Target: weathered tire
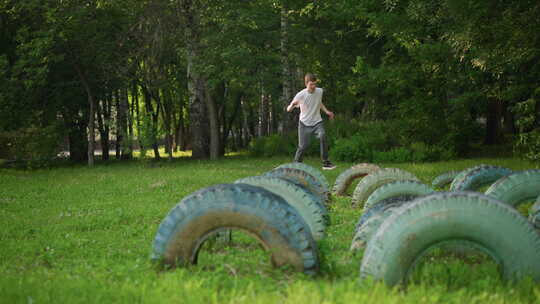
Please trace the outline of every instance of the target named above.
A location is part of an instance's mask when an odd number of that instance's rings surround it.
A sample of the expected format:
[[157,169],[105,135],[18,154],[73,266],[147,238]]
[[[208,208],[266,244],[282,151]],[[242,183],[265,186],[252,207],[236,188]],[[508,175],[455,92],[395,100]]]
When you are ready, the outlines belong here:
[[276,177],[256,176],[242,179],[235,181],[235,183],[246,184],[263,188],[285,199],[285,201],[298,211],[308,225],[315,240],[319,240],[324,238],[326,225],[328,218],[328,212],[320,198],[314,195],[306,189],[300,187],[289,181]]
[[524,202],[533,200],[540,196],[540,170],[527,170],[514,173],[500,179],[486,190],[485,194],[515,207]]
[[464,191],[469,190],[474,191],[491,184],[503,177],[511,174],[514,172],[512,170],[504,167],[487,165],[481,165],[465,171],[467,172],[458,179],[451,189],[453,191]]
[[416,180],[399,180],[384,184],[378,188],[369,196],[364,205],[364,211],[370,208],[380,201],[384,199],[393,197],[398,196],[424,196],[436,192],[432,188]]
[[531,207],[529,211],[529,220],[535,227],[535,228],[540,230],[540,196],[539,196],[536,201]]
[[472,170],[473,170],[478,167],[484,166],[488,166],[486,165],[482,164],[474,167],[468,168],[467,168],[461,171],[455,176],[450,185],[450,192],[455,186],[455,184],[459,183],[466,174]]
[[442,188],[451,183],[454,179],[459,173],[459,171],[450,171],[437,176],[432,182],[432,186],[435,188]]
[[328,181],[321,171],[311,166],[304,163],[297,162],[294,162],[290,163],[283,164],[277,167],[278,168],[290,168],[303,170],[310,174],[319,180],[319,181],[322,185],[325,192],[325,193],[329,193],[330,191],[330,186]]
[[468,173],[477,169],[480,168],[490,166],[486,164],[481,164],[476,166],[467,168],[459,172],[455,177],[452,182],[450,186],[450,191],[455,191],[456,187],[464,178]]
[[322,184],[312,175],[300,169],[290,168],[277,168],[263,174],[263,176],[276,177],[284,179],[303,186],[310,190],[311,192],[320,197],[323,201],[327,202],[329,199],[328,193],[324,192],[324,188]]
[[370,174],[365,177],[359,182],[354,191],[352,200],[352,204],[357,206],[361,206],[376,189],[385,184],[391,182],[401,180],[413,180],[418,181],[418,178],[411,173],[401,169],[393,168],[384,168],[386,169],[381,169]]
[[355,226],[354,235],[356,235],[358,231],[359,227],[360,227],[373,216],[378,214],[389,208],[396,207],[413,200],[417,197],[410,195],[405,195],[403,196],[396,196],[384,199],[380,201],[368,209],[364,211],[357,222]]
[[197,263],[198,252],[205,240],[214,233],[223,229],[240,229],[255,237],[271,255],[272,264],[277,267],[290,264],[294,269],[310,274],[315,274],[318,270],[319,265],[316,244],[307,225],[297,211],[282,198],[262,188],[244,184],[224,184],[205,188],[186,197],[171,210],[161,223],[154,239],[152,259],[159,261],[162,265],[173,266],[183,266]]
[[399,209],[403,205],[397,204],[383,206],[381,211],[373,215],[358,227],[353,238],[350,248],[351,251],[355,251],[359,250],[364,249],[380,227],[383,222],[390,216]]
[[376,171],[380,169],[380,167],[374,164],[366,163],[362,163],[351,167],[343,172],[336,178],[332,191],[333,194],[337,196],[345,196],[347,189],[354,180],[360,177],[363,177]]
[[534,229],[530,223],[513,208],[497,200],[479,193],[469,192],[442,192],[419,198],[412,203],[405,205],[385,220],[367,245],[360,268],[362,278],[370,276],[391,286],[406,281],[408,275],[422,256],[432,248],[449,241],[462,241],[473,244],[500,264],[503,271],[503,278],[511,280],[529,275],[536,280],[540,280],[540,235]]

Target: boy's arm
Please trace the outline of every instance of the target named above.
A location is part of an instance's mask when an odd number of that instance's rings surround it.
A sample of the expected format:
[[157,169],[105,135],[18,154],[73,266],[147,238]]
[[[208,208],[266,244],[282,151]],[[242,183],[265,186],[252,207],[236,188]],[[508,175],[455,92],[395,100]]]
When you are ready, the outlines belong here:
[[335,115],[334,114],[334,113],[328,110],[322,102],[321,104],[321,108],[325,113],[326,114],[328,115],[330,119],[333,119]]
[[299,101],[295,99],[296,100],[294,100],[289,104],[287,108],[287,112],[291,112],[294,108],[298,106]]

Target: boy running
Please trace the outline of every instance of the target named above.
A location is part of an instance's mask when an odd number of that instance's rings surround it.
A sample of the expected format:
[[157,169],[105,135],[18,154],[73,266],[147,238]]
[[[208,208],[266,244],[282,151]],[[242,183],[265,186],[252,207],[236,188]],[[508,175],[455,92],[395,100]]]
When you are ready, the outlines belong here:
[[322,118],[320,112],[322,109],[330,119],[334,119],[334,113],[327,109],[322,102],[323,89],[316,86],[317,79],[315,75],[308,73],[304,77],[306,88],[296,94],[293,100],[286,109],[290,113],[295,107],[300,107],[300,116],[298,130],[298,136],[299,142],[294,161],[297,162],[302,162],[305,151],[308,148],[312,133],[320,140],[320,151],[323,164],[322,170],[331,170],[337,168],[328,160],[328,148],[326,135]]

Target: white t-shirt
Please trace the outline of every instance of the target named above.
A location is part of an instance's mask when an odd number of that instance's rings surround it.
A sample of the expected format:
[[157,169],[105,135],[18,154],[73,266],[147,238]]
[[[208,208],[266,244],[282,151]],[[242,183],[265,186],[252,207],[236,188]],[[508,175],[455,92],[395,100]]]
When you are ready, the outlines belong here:
[[301,91],[297,93],[293,100],[298,100],[300,109],[300,120],[304,125],[309,126],[313,126],[323,120],[320,113],[322,101],[323,89],[321,88],[315,88],[314,93],[309,93],[307,87]]

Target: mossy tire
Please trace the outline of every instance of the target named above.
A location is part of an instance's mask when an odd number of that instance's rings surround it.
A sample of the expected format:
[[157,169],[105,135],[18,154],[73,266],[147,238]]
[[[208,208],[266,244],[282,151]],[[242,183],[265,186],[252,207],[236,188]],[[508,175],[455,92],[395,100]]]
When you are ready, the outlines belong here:
[[315,240],[319,240],[325,237],[325,233],[326,225],[328,221],[328,212],[320,198],[314,195],[309,191],[289,181],[276,177],[258,176],[241,179],[234,182],[236,183],[247,184],[254,186],[261,187],[281,197],[294,208],[298,211],[308,225],[312,233]]
[[328,181],[321,171],[311,166],[304,163],[296,162],[294,162],[290,163],[283,164],[277,167],[278,168],[290,168],[303,170],[310,174],[319,180],[326,194],[330,192],[330,186]]
[[225,184],[212,186],[196,192],[186,197],[172,209],[160,224],[154,240],[152,259],[159,261],[161,265],[172,267],[196,264],[199,250],[206,239],[215,233],[224,229],[239,229],[246,232],[259,241],[266,250],[270,252],[272,264],[276,267],[290,265],[296,270],[312,275],[318,271],[319,263],[316,244],[307,225],[297,211],[282,198],[262,188],[244,184]]
[[345,196],[348,188],[357,178],[363,177],[380,169],[380,167],[374,164],[366,163],[362,163],[351,167],[340,174],[336,179],[334,185],[332,189],[332,193],[337,196]]
[[329,193],[325,192],[324,187],[320,181],[315,177],[307,172],[303,170],[294,168],[277,168],[263,174],[263,176],[276,177],[281,178],[302,186],[310,190],[314,194],[320,197],[324,202],[328,202],[330,198]]
[[515,207],[522,203],[536,199],[540,194],[540,170],[535,169],[533,170],[527,170],[514,173],[500,179],[489,187],[486,191],[485,194],[496,199]]
[[432,187],[437,188],[442,188],[451,183],[454,179],[459,173],[459,171],[450,171],[442,174],[436,177],[432,182]]
[[510,169],[498,166],[482,165],[467,170],[452,186],[451,191],[475,191],[483,187],[491,184],[503,177],[509,175],[514,172]]
[[420,196],[424,196],[436,192],[432,188],[416,180],[399,180],[384,184],[378,188],[369,196],[364,205],[364,210],[369,209],[380,201],[389,198],[399,196],[412,196],[416,197]]
[[361,180],[356,187],[353,194],[352,203],[353,205],[361,207],[364,203],[375,190],[381,186],[390,182],[401,180],[413,180],[418,181],[418,178],[411,173],[401,169],[395,168],[384,168],[376,171],[368,175]]
[[449,241],[462,241],[473,244],[479,249],[493,258],[501,266],[503,278],[512,280],[530,276],[536,281],[540,280],[540,236],[531,224],[513,208],[493,198],[475,192],[445,192],[430,195],[416,200],[412,203],[404,206],[385,220],[367,245],[360,268],[361,278],[369,277],[383,281],[390,286],[406,282],[409,274],[421,257],[431,249]]

